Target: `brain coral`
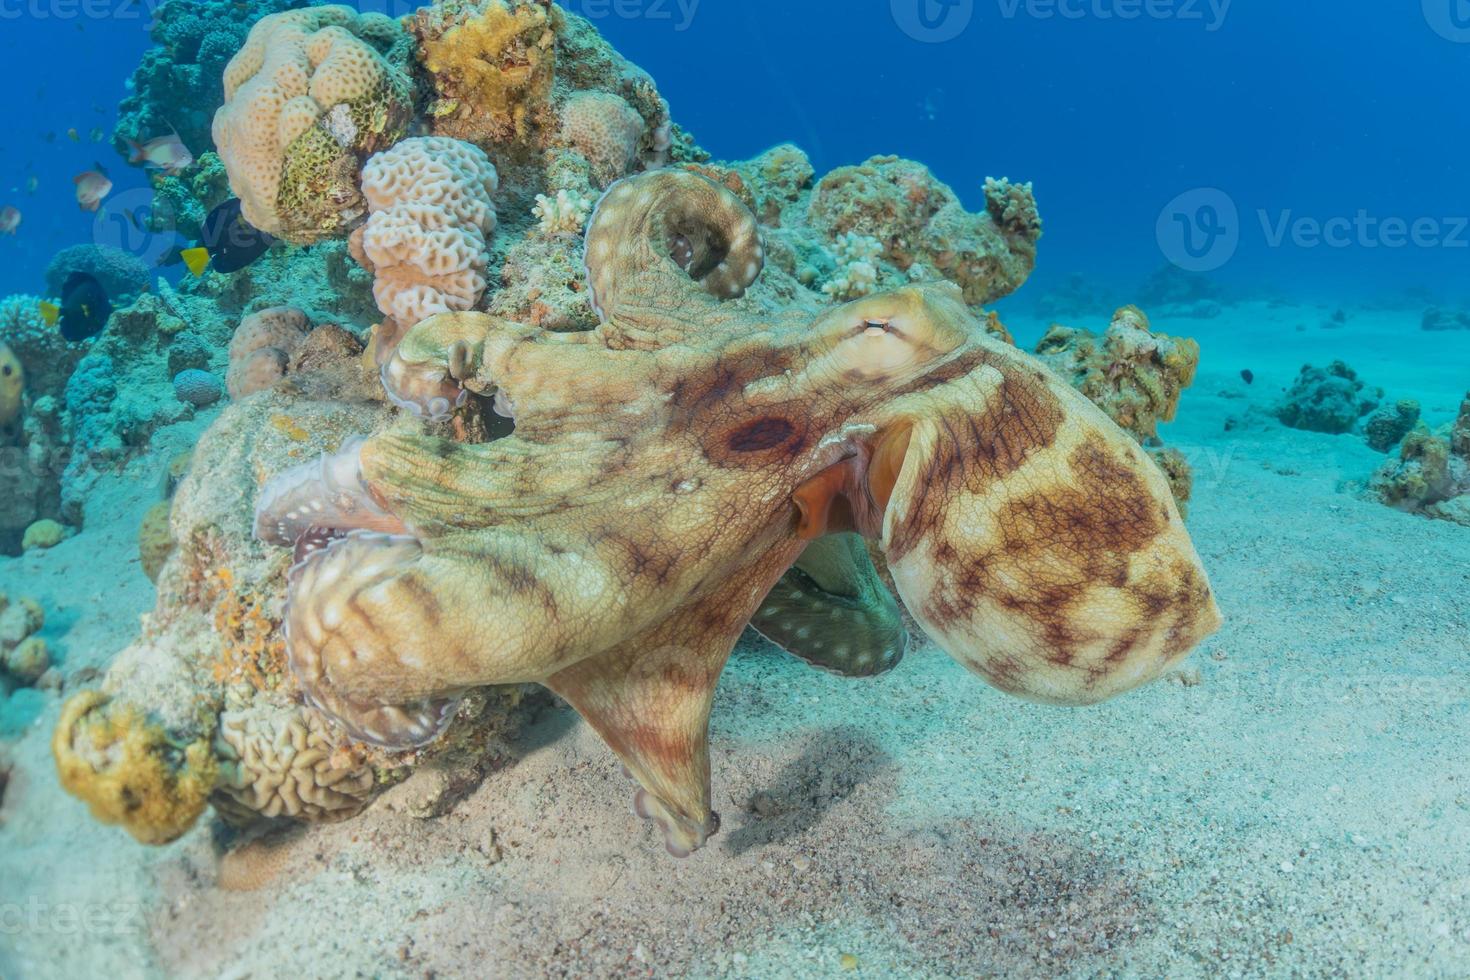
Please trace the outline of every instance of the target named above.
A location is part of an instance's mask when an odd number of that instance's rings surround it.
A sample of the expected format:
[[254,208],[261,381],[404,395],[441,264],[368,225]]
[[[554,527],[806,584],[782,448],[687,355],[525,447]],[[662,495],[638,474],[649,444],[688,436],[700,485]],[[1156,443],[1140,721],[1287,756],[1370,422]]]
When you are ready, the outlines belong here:
[[375,273],[374,296],[382,313],[407,328],[436,313],[473,309],[485,290],[489,238],[496,226],[496,211],[491,196],[498,187],[498,173],[484,152],[474,145],[444,136],[409,139],[369,160],[362,174],[362,188],[372,212],[361,232],[359,247]]
[[216,376],[210,372],[198,369],[187,369],[175,375],[173,382],[176,397],[182,402],[199,407],[205,407],[219,401],[225,392],[224,387]]
[[615,94],[600,92],[580,92],[573,95],[561,110],[560,138],[568,146],[582,154],[590,164],[592,175],[600,187],[604,187],[628,173],[635,163],[646,128],[643,118],[626,100]]
[[286,375],[291,356],[305,340],[312,325],[306,313],[293,307],[282,306],[260,310],[242,320],[231,341],[229,349],[229,367],[226,384],[231,398],[239,399],[272,386]]
[[365,211],[356,176],[362,158],[399,140],[412,116],[412,83],[406,70],[411,44],[397,23],[380,14],[359,15],[346,6],[324,6],[273,14],[258,22],[224,72],[225,103],[214,119],[213,136],[246,219],[260,229],[301,244],[336,235]]
[[215,738],[215,753],[220,762],[220,782],[215,799],[216,805],[248,821],[259,815],[267,818],[288,817],[306,820],[330,820],[352,816],[364,807],[377,787],[373,769],[354,760],[350,753],[338,750],[320,713],[310,709],[279,709],[265,704],[243,710],[223,712]]

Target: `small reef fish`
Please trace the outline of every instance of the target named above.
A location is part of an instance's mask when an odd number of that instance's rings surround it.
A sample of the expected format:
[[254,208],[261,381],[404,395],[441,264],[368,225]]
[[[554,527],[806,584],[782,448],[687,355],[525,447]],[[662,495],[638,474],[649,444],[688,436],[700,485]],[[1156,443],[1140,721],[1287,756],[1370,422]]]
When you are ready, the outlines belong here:
[[76,189],[76,197],[79,207],[85,211],[97,211],[102,201],[113,190],[113,184],[103,168],[98,163],[95,170],[84,172],[73,178]]
[[89,273],[75,272],[64,283],[60,305],[44,301],[40,303],[40,311],[44,322],[49,326],[60,325],[60,333],[67,341],[74,342],[93,337],[103,330],[113,310],[111,303],[99,281]]
[[212,267],[217,273],[228,274],[242,270],[262,256],[277,241],[274,237],[253,227],[242,217],[240,200],[232,199],[215,208],[206,218],[201,227],[201,241],[198,246],[177,251],[165,257],[159,264],[169,266],[181,260],[195,277],[202,275],[206,268]]
[[1243,369],[1240,373],[1242,379],[1248,386],[1254,383],[1254,373],[1249,369]]
[[39,179],[33,175],[26,180],[26,191],[30,194],[34,194],[39,186]]
[[102,142],[105,138],[105,133],[101,127],[94,127],[89,134],[92,142],[97,143]]
[[16,235],[18,229],[22,221],[22,213],[16,208],[12,206],[7,206],[0,210],[0,234]]
[[74,142],[80,142],[81,138],[77,128],[68,128],[67,135],[70,140]]
[[127,141],[132,151],[129,163],[134,165],[140,163],[160,170],[170,175],[175,175],[193,164],[195,159],[176,133],[168,136],[155,138],[143,144],[132,140]]

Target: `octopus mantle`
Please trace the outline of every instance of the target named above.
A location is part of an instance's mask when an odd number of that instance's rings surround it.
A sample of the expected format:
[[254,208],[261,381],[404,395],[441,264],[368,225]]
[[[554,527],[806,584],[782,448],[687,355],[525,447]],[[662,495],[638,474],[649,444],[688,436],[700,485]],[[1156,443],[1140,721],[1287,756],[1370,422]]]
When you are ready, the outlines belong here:
[[686,855],[718,827],[711,805],[708,723],[715,686],[737,637],[750,621],[802,657],[859,674],[891,665],[903,651],[892,600],[879,586],[859,534],[880,547],[907,608],[938,645],[991,684],[1017,696],[1055,704],[1091,704],[1161,675],[1221,622],[1208,582],[1162,475],[1132,439],[1036,360],[987,336],[951,284],[919,286],[822,311],[765,311],[740,298],[760,273],[764,257],[754,216],[727,190],[694,173],[663,171],[621,181],[602,200],[587,232],[587,278],[600,328],[563,335],[473,312],[435,316],[408,333],[383,375],[395,399],[440,416],[472,392],[514,409],[515,434],[487,444],[464,444],[415,431],[378,434],[269,484],[257,507],[257,534],[298,551],[287,615],[289,660],[306,697],[357,737],[390,747],[420,745],[440,735],[462,693],[483,685],[539,681],[563,696],[600,734],[639,783],[637,810],[662,825],[670,851]]

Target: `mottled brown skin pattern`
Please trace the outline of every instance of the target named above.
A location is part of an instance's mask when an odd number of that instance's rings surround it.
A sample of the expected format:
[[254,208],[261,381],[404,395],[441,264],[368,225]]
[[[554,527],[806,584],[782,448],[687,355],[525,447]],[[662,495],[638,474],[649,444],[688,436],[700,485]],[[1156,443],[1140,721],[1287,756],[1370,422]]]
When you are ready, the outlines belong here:
[[[465,445],[409,431],[377,435],[360,448],[363,492],[403,523],[409,537],[351,534],[293,571],[291,661],[304,690],[356,732],[387,744],[411,744],[436,731],[442,706],[474,686],[535,680],[555,688],[596,728],[639,783],[638,811],[663,826],[671,852],[686,854],[713,832],[707,730],[713,690],[735,639],[814,536],[855,531],[880,543],[908,607],[948,652],[1003,690],[1056,703],[1088,703],[1155,677],[1219,623],[1207,582],[1161,475],[1119,428],[1036,362],[988,337],[948,283],[876,296],[820,314],[764,312],[736,297],[760,269],[752,217],[730,192],[695,174],[665,171],[629,179],[611,189],[588,230],[588,274],[604,323],[589,334],[557,334],[475,313],[436,316],[409,332],[384,377],[400,398],[441,391],[448,380],[515,406],[515,434],[485,445]],[[861,549],[822,546],[809,569],[842,583]],[[900,457],[867,467],[894,431]],[[871,638],[890,626],[880,614],[853,629]]]

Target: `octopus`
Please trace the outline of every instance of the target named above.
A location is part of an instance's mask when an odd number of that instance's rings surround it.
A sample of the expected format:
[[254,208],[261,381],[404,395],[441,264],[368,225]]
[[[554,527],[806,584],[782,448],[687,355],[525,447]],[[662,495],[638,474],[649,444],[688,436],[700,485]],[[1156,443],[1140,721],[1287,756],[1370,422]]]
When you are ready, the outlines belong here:
[[486,443],[453,441],[422,425],[393,427],[274,478],[258,498],[256,536],[296,551],[284,623],[291,669],[305,697],[353,737],[391,749],[423,746],[441,736],[466,692],[487,685],[539,682],[563,697],[604,740],[636,783],[635,811],[660,826],[669,852],[681,857],[704,845],[720,824],[711,804],[709,725],[715,688],[738,637],[749,624],[814,665],[857,676],[894,666],[908,643],[899,613],[870,556],[880,552],[904,605],[936,645],[999,690],[1044,704],[1091,705],[1161,676],[1222,622],[1210,584],[1161,472],[1128,435],[1037,360],[990,337],[950,283],[923,284],[823,310],[769,309],[744,296],[765,261],[756,218],[729,190],[696,173],[664,170],[624,179],[605,192],[586,233],[586,283],[601,325],[583,333],[558,333],[476,312],[438,314],[407,331],[382,370],[392,398],[428,418],[446,418],[472,397],[492,400],[515,417],[513,433]]

